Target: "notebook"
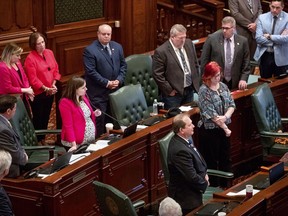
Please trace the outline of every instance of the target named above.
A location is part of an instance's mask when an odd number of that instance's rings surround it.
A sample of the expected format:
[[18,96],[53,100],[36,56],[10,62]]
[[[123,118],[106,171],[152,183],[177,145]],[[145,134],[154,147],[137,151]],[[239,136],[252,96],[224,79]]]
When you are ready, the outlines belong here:
[[135,123],[129,126],[124,129],[123,134],[122,136],[115,136],[111,137],[109,142],[108,143],[109,145],[117,141],[122,139],[123,138],[127,137],[135,133],[137,128],[138,122],[135,122]]
[[62,169],[68,165],[71,157],[72,156],[72,152],[67,152],[62,155],[54,159],[54,160],[49,166],[42,168],[39,169],[38,174],[44,174],[48,175],[58,171]]
[[259,189],[265,189],[277,181],[284,176],[284,165],[283,161],[272,166],[269,172],[268,178],[266,178],[263,180],[259,182],[254,185],[254,188]]

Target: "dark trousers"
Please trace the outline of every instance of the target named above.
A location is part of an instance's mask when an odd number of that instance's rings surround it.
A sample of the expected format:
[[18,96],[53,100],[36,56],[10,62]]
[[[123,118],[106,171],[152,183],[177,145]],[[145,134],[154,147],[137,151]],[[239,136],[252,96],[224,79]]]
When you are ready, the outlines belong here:
[[178,93],[174,96],[162,96],[162,99],[164,103],[164,108],[167,110],[173,107],[180,107],[181,105],[189,103],[193,101],[194,97],[193,92],[194,94],[194,89],[192,85],[191,86],[184,88],[184,92],[183,95],[181,95]]
[[[230,148],[230,142],[229,138],[226,137],[224,130],[219,128],[211,129],[205,129],[203,125],[199,130],[199,149],[207,164],[208,169],[213,169],[230,172],[231,171]],[[228,186],[226,180],[223,181],[217,178],[213,177],[210,176],[209,178],[211,186],[219,186],[219,185],[224,187]]]
[[261,78],[271,78],[273,74],[276,77],[281,75],[282,74],[286,74],[288,69],[288,65],[284,66],[278,66],[275,64],[274,53],[268,52],[264,52],[262,56],[261,55],[260,64],[259,66]]
[[[54,94],[53,96],[47,96],[46,93],[42,93],[40,94],[35,96],[34,101],[30,103],[32,111],[33,117],[32,119],[34,127],[36,130],[43,129],[47,129],[49,119],[52,106],[54,98]],[[38,141],[45,139],[45,135],[38,135],[37,137]]]

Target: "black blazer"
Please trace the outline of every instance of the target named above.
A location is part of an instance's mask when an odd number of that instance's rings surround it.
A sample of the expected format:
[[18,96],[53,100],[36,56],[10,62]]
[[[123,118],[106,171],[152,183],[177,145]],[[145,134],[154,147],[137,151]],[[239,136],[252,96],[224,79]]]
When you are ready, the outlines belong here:
[[201,205],[202,205],[202,195],[205,191],[208,185],[207,181],[205,180],[205,176],[207,172],[207,167],[206,163],[202,157],[191,147],[189,147],[187,142],[183,139],[177,135],[174,135],[171,140],[168,149],[168,153],[167,157],[168,167],[170,175],[168,190],[168,195],[179,203],[182,209],[190,209],[192,210]]
[[2,186],[0,184],[0,215],[3,216],[11,216],[15,215],[13,214],[12,205],[10,200],[6,192]]

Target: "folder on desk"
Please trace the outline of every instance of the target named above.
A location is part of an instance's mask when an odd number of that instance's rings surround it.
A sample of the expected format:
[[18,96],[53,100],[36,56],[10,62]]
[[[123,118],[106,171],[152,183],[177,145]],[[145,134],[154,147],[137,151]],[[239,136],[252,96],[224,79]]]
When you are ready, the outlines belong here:
[[195,213],[195,215],[202,216],[212,216],[217,215],[217,213],[221,211],[224,207],[224,204],[221,202],[210,202],[212,203],[208,203],[201,208],[200,210]]

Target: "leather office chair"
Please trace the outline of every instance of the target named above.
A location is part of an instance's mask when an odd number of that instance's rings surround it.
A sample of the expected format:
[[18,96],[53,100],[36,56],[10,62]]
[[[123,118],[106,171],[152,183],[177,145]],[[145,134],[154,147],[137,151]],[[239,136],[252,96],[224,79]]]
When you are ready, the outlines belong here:
[[[168,189],[170,175],[169,172],[167,161],[167,157],[169,144],[171,139],[174,135],[174,131],[170,132],[165,136],[161,139],[159,141],[160,153],[160,157],[162,168],[162,170],[164,174],[164,179],[167,187]],[[220,171],[218,170],[209,169],[208,168],[207,173],[209,176],[213,176],[225,178],[230,179],[234,177],[234,174],[229,172]],[[205,202],[212,198],[213,198],[213,193],[224,191],[221,188],[217,187],[208,187],[203,195],[203,202]]]
[[20,141],[24,148],[29,158],[28,162],[23,169],[30,170],[46,162],[54,157],[54,151],[61,152],[65,152],[64,148],[59,146],[55,150],[55,146],[38,146],[37,134],[59,134],[62,132],[59,130],[39,130],[35,131],[34,127],[30,119],[24,104],[20,96],[17,96],[17,106],[15,114],[10,121],[13,127],[16,131],[20,137]]
[[126,60],[127,66],[127,70],[125,78],[125,85],[133,84],[135,85],[139,83],[142,87],[148,107],[152,107],[152,106],[154,99],[158,99],[158,87],[152,76],[152,59],[150,55],[142,54],[137,54],[129,56],[124,60]]
[[251,97],[253,110],[256,122],[260,135],[261,139],[261,143],[263,147],[263,157],[264,161],[269,161],[274,162],[279,161],[280,157],[282,157],[288,150],[288,144],[284,145],[275,143],[275,138],[280,137],[288,137],[288,133],[278,133],[279,129],[283,131],[282,123],[288,123],[288,118],[281,118],[281,117],[276,104],[270,88],[267,83],[264,83],[255,90]]
[[111,93],[109,96],[111,111],[112,115],[119,121],[121,125],[127,126],[136,122],[143,119],[148,118],[150,114],[149,113],[146,101],[140,84],[136,84],[138,85],[130,85],[124,86],[116,91],[116,92]]
[[97,199],[100,209],[102,215],[105,216],[137,216],[137,212],[140,208],[144,208],[145,204],[144,200],[140,200],[134,203],[132,203],[130,199],[124,194],[115,188],[110,185],[97,181],[94,181],[93,184]]

